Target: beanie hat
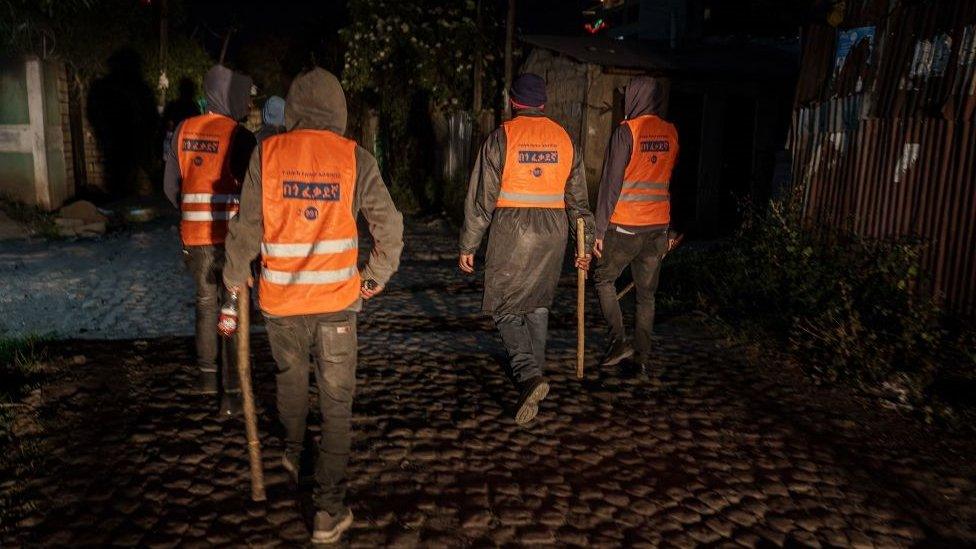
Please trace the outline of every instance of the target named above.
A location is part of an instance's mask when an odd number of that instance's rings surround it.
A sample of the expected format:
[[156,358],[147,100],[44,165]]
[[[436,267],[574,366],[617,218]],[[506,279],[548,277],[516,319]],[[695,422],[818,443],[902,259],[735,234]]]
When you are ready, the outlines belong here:
[[510,97],[516,103],[528,107],[543,107],[547,100],[546,84],[542,77],[531,73],[525,73],[518,76],[513,83],[510,92]]

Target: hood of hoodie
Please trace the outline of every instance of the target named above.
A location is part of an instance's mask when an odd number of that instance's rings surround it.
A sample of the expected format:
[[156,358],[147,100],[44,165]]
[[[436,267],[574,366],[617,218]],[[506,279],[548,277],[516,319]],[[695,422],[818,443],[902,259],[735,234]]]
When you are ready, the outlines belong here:
[[666,86],[664,82],[650,77],[636,77],[626,86],[624,101],[624,110],[626,118],[630,119],[649,114],[662,115],[666,100]]
[[226,116],[238,121],[243,119],[249,114],[250,93],[253,82],[250,77],[233,71],[221,65],[215,65],[206,74],[204,78],[204,90],[207,103],[207,109],[212,112]]
[[285,109],[285,126],[287,130],[304,129],[327,130],[343,135],[346,129],[347,119],[347,108],[345,96],[338,80],[332,73],[320,68],[315,68],[295,78],[287,95]]

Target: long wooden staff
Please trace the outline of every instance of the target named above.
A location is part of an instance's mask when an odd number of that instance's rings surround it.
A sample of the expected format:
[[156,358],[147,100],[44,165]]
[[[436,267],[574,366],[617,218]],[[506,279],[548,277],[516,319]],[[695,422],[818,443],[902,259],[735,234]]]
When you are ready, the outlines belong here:
[[250,332],[249,322],[250,304],[248,288],[244,287],[239,290],[238,307],[238,321],[239,325],[236,333],[237,341],[237,367],[242,395],[249,459],[251,482],[251,496],[253,501],[264,501],[266,498],[263,474],[260,440],[258,436],[257,419],[251,382],[249,338]]
[[[577,310],[578,336],[577,341],[577,361],[576,370],[577,378],[582,380],[584,376],[585,338],[585,325],[584,321],[585,303],[585,289],[586,271],[578,267]],[[585,224],[583,218],[577,218],[576,234],[577,250],[577,257],[581,258],[585,256]]]

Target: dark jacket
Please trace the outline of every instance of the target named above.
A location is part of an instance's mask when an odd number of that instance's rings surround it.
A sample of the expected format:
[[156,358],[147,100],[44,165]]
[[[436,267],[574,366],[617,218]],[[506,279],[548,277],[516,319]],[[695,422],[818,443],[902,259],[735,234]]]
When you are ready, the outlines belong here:
[[[373,156],[358,145],[355,152],[356,164],[356,187],[351,214],[356,218],[361,211],[368,224],[374,243],[368,261],[361,270],[363,280],[373,279],[384,286],[398,267],[403,245],[402,237],[403,225],[402,216],[393,203]],[[254,150],[243,186],[239,215],[230,221],[226,247],[226,263],[223,274],[227,287],[241,286],[250,274],[250,262],[259,255],[263,234],[262,174],[261,147]],[[338,81],[332,74],[319,67],[296,78],[289,91],[285,113],[285,123],[288,130],[305,129],[328,130],[341,135],[345,133],[347,114],[345,97]],[[361,301],[357,300],[349,310],[361,309]]]
[[[216,65],[207,72],[204,81],[204,89],[209,112],[227,116],[237,121],[247,116],[251,79],[220,65]],[[239,124],[231,138],[230,161],[231,173],[237,181],[243,181],[246,173],[249,160],[256,143],[254,135]],[[165,162],[164,180],[163,185],[165,195],[175,207],[180,208],[180,192],[182,180],[178,159],[179,137],[183,121],[175,129]]]
[[[595,213],[596,222],[596,238],[602,239],[611,225],[610,221],[621,192],[624,174],[631,157],[633,141],[630,129],[626,125],[622,124],[614,130],[606,153]],[[631,119],[648,114],[660,115],[663,111],[665,99],[664,87],[651,77],[637,77],[630,82],[625,90],[624,109],[626,119]],[[633,232],[644,232],[661,229],[663,227],[630,227],[620,227]]]
[[[471,175],[465,207],[465,220],[459,243],[460,253],[475,253],[484,237],[488,233],[483,311],[492,315],[528,313],[540,307],[549,307],[552,303],[562,266],[568,235],[575,234],[576,219],[582,216],[586,225],[586,251],[591,251],[593,239],[593,216],[589,209],[586,181],[581,152],[575,144],[571,171],[565,187],[566,210],[538,208],[495,208],[505,162],[506,136],[504,128],[499,127],[490,134],[482,146]],[[519,111],[515,116],[544,116],[539,110]]]

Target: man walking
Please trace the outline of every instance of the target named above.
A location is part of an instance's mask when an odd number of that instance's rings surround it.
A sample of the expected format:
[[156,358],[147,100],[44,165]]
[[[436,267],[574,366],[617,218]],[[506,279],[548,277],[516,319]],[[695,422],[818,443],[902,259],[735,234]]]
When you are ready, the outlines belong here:
[[[593,219],[589,207],[581,153],[565,130],[543,114],[546,98],[545,80],[535,74],[522,74],[513,84],[510,97],[515,115],[489,135],[482,147],[471,176],[465,206],[465,221],[460,237],[459,266],[464,273],[474,273],[474,256],[485,234],[489,232],[487,252],[483,311],[492,316],[509,355],[511,375],[520,393],[514,420],[521,425],[530,421],[538,414],[538,404],[548,395],[549,385],[543,376],[549,310],[560,275],[570,227],[575,228],[577,218],[585,219],[588,251],[592,246]],[[589,254],[575,261],[577,267],[587,269],[591,258]]]
[[[236,414],[240,409],[240,393],[236,374],[233,370],[233,353],[226,352],[226,343],[219,340],[216,327],[219,310],[224,262],[224,247],[228,223],[238,212],[240,189],[255,142],[254,136],[238,122],[248,114],[251,79],[217,64],[206,73],[204,81],[207,109],[205,114],[187,118],[177,126],[166,160],[164,179],[164,191],[169,200],[181,210],[180,231],[185,262],[194,279],[196,287],[196,319],[197,391],[203,394],[218,394],[222,383],[224,392],[220,412],[223,416]],[[218,376],[218,354],[223,367]]]
[[[318,67],[294,79],[286,100],[285,121],[287,132],[265,139],[252,157],[242,191],[241,212],[230,225],[224,281],[232,296],[248,281],[251,261],[260,253],[259,305],[264,314],[272,353],[277,365],[277,407],[286,438],[282,465],[297,483],[308,408],[308,370],[315,372],[322,423],[316,468],[314,543],[336,542],[353,523],[352,511],[345,505],[346,473],[350,450],[350,428],[357,359],[357,315],[363,300],[379,294],[398,267],[402,246],[402,217],[394,205],[374,159],[367,151],[342,136],[346,128],[346,100],[337,78]],[[363,270],[357,268],[358,247],[357,214],[365,216],[374,244]]]
[[[638,365],[642,373],[649,357],[655,310],[655,296],[662,259],[673,243],[669,241],[670,209],[669,184],[678,153],[678,136],[674,126],[659,116],[664,106],[665,95],[660,83],[649,77],[637,77],[630,82],[625,91],[625,108],[626,118],[613,134],[606,154],[596,213],[596,238],[594,253],[598,259],[593,276],[603,315],[609,327],[610,344],[602,362],[604,366],[616,365],[636,352]],[[634,346],[626,338],[621,310],[616,294],[615,281],[630,264],[635,284],[637,307]]]

